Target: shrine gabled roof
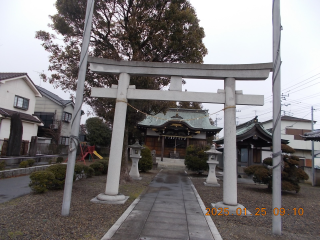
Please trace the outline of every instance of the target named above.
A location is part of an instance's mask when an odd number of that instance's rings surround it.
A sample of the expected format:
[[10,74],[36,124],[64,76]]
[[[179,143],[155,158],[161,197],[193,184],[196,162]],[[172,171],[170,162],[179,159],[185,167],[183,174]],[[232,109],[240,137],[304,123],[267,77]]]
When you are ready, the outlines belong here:
[[[258,120],[257,115],[255,118],[236,127],[236,135],[237,141],[240,141],[248,138],[253,136],[256,130],[257,131],[261,133],[265,140],[268,139],[271,143],[272,141],[272,133],[270,132],[262,126],[262,125]],[[223,144],[224,140],[224,138],[220,138],[220,139],[213,141],[216,142],[218,144]],[[287,140],[281,139],[281,143],[287,144],[288,142]]]
[[148,127],[159,128],[165,125],[169,122],[178,122],[185,123],[189,127],[196,130],[206,130],[208,131],[213,130],[219,132],[223,129],[210,124],[208,111],[199,109],[187,109],[173,108],[169,108],[165,115],[163,112],[153,116],[148,116],[142,121],[138,123],[138,126],[144,127]]
[[300,135],[305,141],[309,140],[314,141],[320,141],[320,129],[318,129],[311,132],[305,133],[303,134],[305,135]]

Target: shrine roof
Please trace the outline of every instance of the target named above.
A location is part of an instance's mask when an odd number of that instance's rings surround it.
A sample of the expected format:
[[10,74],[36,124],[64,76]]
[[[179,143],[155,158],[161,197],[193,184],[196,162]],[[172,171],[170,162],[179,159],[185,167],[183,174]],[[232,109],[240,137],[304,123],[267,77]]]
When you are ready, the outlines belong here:
[[209,115],[207,110],[195,109],[187,109],[173,108],[169,108],[166,114],[162,113],[157,114],[153,116],[148,116],[142,121],[138,123],[138,126],[143,127],[155,127],[153,128],[161,127],[169,122],[175,122],[184,123],[193,129],[200,130],[208,130],[206,131],[214,130],[217,132],[219,132],[223,129],[212,125],[209,120]]
[[320,129],[318,129],[311,132],[305,133],[303,134],[305,135],[300,135],[305,141],[309,140],[314,141],[320,141]]
[[[256,116],[255,118],[249,121],[239,125],[236,128],[236,135],[237,141],[245,140],[246,139],[251,137],[258,132],[261,134],[260,137],[263,136],[264,141],[268,141],[272,142],[272,133],[265,129],[262,124],[258,121],[258,117]],[[220,138],[220,139],[213,141],[219,144],[223,144],[224,140],[224,138]],[[287,144],[288,142],[287,140],[281,139],[281,143]]]

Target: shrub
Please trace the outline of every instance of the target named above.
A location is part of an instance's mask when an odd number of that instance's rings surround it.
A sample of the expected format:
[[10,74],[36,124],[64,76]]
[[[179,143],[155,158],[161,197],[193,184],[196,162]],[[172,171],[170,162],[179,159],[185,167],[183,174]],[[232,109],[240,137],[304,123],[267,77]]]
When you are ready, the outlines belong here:
[[20,161],[19,168],[26,168],[30,165],[29,164],[27,160],[25,160],[21,162]]
[[298,168],[296,174],[296,175],[299,181],[300,180],[308,180],[309,178],[308,174],[303,170],[300,168]]
[[102,174],[107,174],[108,172],[108,160],[103,160],[105,159],[97,161],[95,161],[103,165],[103,169]]
[[152,169],[153,164],[152,159],[151,150],[146,146],[145,145],[143,149],[141,149],[141,157],[138,163],[138,169],[143,172],[146,172]]
[[208,150],[209,148],[209,146],[194,145],[189,145],[186,150],[185,164],[189,170],[201,172],[205,170],[208,170],[209,167],[207,163],[208,157],[208,156],[204,151]]
[[95,162],[89,166],[94,170],[95,176],[102,175],[102,173],[104,170],[104,166],[103,164],[98,162]]
[[5,161],[1,161],[0,164],[0,170],[5,170],[6,164],[6,162]]
[[255,172],[256,170],[260,168],[264,168],[264,166],[260,165],[252,165],[244,169],[244,171],[248,176],[252,176]]
[[[66,173],[67,165],[65,164],[58,164],[50,166],[45,170],[48,171],[49,171],[53,173],[55,178],[54,179],[53,184],[49,186],[49,189],[62,189],[64,188]],[[74,181],[75,179],[75,173],[74,175]]]
[[50,186],[52,185],[55,178],[54,174],[52,172],[48,171],[37,171],[39,172],[35,172],[31,173],[30,177],[30,181],[31,180],[29,185],[32,190],[33,191],[37,193],[43,193],[47,191],[49,187]]
[[291,191],[296,191],[294,192],[298,193],[300,189],[300,186],[298,185],[299,184],[293,181],[282,180],[281,185],[282,190]]
[[[306,180],[310,177],[300,168],[298,168],[299,164],[299,158],[295,156],[282,155],[283,167],[281,174],[282,190],[287,191],[294,191],[298,193],[300,189],[299,182],[301,180]],[[244,170],[247,175],[252,175],[253,173],[253,178],[254,182],[268,184],[268,188],[272,188],[272,170],[264,166],[252,165]],[[267,158],[263,160],[263,163],[267,165],[272,166],[272,158]]]
[[95,174],[95,172],[93,168],[91,167],[89,167],[84,165],[83,168],[83,170],[87,178],[90,178],[94,176]]
[[63,161],[63,157],[59,157],[56,159],[56,163],[62,163]]
[[29,159],[27,160],[29,167],[32,167],[34,165],[35,161],[34,159]]
[[253,175],[253,181],[257,183],[268,184],[268,187],[272,187],[270,186],[271,180],[271,175],[272,177],[270,170],[265,167],[262,166],[262,168],[257,168]]
[[263,162],[264,164],[270,166],[274,165],[273,164],[273,159],[270,157],[266,158],[263,160]]

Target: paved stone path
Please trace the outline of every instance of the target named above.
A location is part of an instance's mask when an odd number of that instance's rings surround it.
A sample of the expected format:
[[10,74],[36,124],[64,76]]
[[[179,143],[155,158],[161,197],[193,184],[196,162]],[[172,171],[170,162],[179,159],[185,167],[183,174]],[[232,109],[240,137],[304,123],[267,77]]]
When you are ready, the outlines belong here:
[[31,191],[30,186],[29,188],[30,178],[28,174],[27,176],[13,177],[15,178],[0,179],[0,203],[6,202],[10,200],[30,193]]
[[174,239],[197,240],[202,240],[221,239],[217,230],[210,217],[205,217],[202,209],[204,206],[201,199],[199,204],[198,198],[201,198],[195,192],[191,181],[182,170],[168,170],[161,171],[150,184],[146,193],[141,196],[140,200],[121,224],[117,231],[114,234],[109,231],[102,239],[123,240],[132,239],[147,240]]

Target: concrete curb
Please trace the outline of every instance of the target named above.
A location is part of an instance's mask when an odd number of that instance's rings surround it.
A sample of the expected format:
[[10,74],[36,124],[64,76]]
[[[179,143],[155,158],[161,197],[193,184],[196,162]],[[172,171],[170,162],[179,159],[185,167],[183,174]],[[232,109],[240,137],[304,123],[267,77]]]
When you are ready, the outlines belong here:
[[[42,171],[49,167],[50,166],[54,165],[52,164],[48,165],[35,166],[26,168],[19,168],[6,170],[0,171],[0,179],[3,179],[8,178],[21,176],[26,175],[28,175],[34,172],[38,171]],[[63,162],[62,164],[64,164]]]
[[210,216],[206,216],[206,208],[201,198],[192,182],[190,178],[189,178],[191,182],[191,186],[195,194],[202,211],[205,217],[211,232],[215,240],[222,240],[222,238],[219,232]]
[[125,220],[134,208],[138,203],[140,200],[140,198],[137,198],[136,200],[132,202],[132,203],[121,216],[116,222],[108,231],[101,239],[102,240],[108,240],[112,238],[112,237],[120,227]]

